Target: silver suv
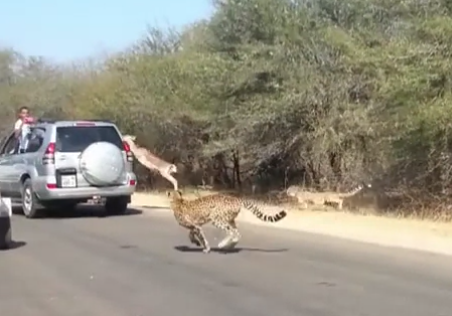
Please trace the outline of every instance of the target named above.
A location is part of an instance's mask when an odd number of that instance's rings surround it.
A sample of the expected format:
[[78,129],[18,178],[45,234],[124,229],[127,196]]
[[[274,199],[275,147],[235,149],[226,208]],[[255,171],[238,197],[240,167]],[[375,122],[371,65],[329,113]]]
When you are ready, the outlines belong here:
[[113,123],[106,121],[61,121],[40,120],[31,128],[27,148],[24,153],[19,153],[16,139],[14,133],[8,136],[0,147],[0,189],[2,197],[11,197],[14,203],[21,203],[24,214],[28,218],[34,218],[43,214],[43,210],[51,208],[66,211],[72,209],[79,203],[84,203],[90,201],[104,201],[106,211],[110,214],[120,214],[126,212],[127,206],[136,187],[136,176],[132,170],[133,155],[128,145],[122,141],[122,137],[117,127]]

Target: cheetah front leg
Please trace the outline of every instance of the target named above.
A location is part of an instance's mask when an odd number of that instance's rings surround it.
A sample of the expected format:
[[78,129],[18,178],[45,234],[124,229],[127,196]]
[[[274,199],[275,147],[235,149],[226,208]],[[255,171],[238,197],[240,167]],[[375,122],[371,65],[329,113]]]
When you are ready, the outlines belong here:
[[197,225],[193,225],[189,232],[189,236],[190,242],[194,244],[203,248],[203,252],[205,253],[209,253],[211,249],[211,248],[207,239],[201,227]]
[[191,229],[188,236],[191,243],[197,246],[201,246],[201,241],[199,240],[199,236],[195,229]]
[[189,232],[189,238],[191,243],[201,247],[203,248],[203,252],[208,253],[209,253],[211,249],[207,239],[204,233],[200,227],[193,227]]
[[205,235],[201,227],[200,226],[196,226],[195,228],[197,232],[195,234],[200,242],[203,248],[203,252],[205,253],[209,253],[211,249],[211,248]]
[[191,243],[201,247],[205,248],[206,243],[206,239],[201,236],[200,230],[194,227],[190,229],[189,234],[189,239]]

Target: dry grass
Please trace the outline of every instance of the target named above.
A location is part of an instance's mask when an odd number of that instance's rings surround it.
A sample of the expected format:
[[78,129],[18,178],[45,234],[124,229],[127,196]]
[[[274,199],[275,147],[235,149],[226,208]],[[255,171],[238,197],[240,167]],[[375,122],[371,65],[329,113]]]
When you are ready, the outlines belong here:
[[[274,192],[264,195],[243,195],[247,197],[266,204],[283,207],[288,210],[294,212],[333,212],[346,213],[363,216],[379,216],[387,218],[407,219],[449,223],[452,222],[452,209],[448,204],[438,202],[435,207],[422,205],[415,207],[387,207],[392,201],[385,196],[383,201],[381,196],[377,197],[373,195],[358,195],[344,201],[344,209],[340,211],[331,206],[321,207],[311,207],[307,209],[301,208],[296,198],[290,197],[281,192]],[[241,195],[235,191],[229,191],[223,190],[221,191],[207,190],[194,187],[185,187],[183,190],[184,196],[189,199],[194,199],[198,197],[203,196],[220,193]],[[156,196],[165,196],[167,190],[144,190],[139,192],[144,194]],[[382,205],[386,206],[383,209]]]

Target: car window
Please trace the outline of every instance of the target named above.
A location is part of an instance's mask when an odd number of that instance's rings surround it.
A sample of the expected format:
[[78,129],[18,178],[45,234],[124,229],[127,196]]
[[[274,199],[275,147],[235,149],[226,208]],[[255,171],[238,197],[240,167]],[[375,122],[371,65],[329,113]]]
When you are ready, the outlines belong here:
[[41,147],[43,143],[45,135],[45,129],[43,128],[33,128],[31,131],[29,140],[28,145],[25,151],[25,153],[30,153],[37,152]]
[[9,135],[2,137],[2,138],[0,142],[0,148],[2,148],[5,143],[6,143],[10,136],[11,135]]
[[0,154],[3,155],[10,155],[14,154],[16,148],[18,144],[15,136],[13,132],[8,138]]
[[68,127],[57,127],[57,133],[56,150],[59,152],[64,152],[68,153],[73,152],[81,152],[93,143],[102,141],[112,143],[122,150],[123,148],[123,143],[121,138],[116,129],[112,126],[72,126]]

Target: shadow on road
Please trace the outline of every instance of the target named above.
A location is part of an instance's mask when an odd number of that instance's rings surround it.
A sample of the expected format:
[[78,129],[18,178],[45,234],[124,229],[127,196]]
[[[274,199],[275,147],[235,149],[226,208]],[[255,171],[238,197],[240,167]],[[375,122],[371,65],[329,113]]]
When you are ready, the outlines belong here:
[[107,215],[103,207],[102,206],[84,205],[79,205],[76,209],[69,211],[64,211],[64,209],[56,210],[50,210],[46,212],[45,218],[57,219],[80,218],[96,217],[100,218],[105,217],[118,217],[135,215],[139,215],[143,213],[142,211],[134,208],[128,208],[127,212],[123,214],[113,215]]
[[[103,207],[99,205],[85,205],[81,204],[83,205],[78,205],[75,209],[71,210],[58,209],[52,210],[46,210],[45,214],[40,218],[45,219],[61,219],[80,218],[99,217],[97,218],[108,217],[118,217],[135,215],[139,215],[143,213],[143,211],[133,208],[128,208],[127,212],[123,214],[113,215],[107,215]],[[20,207],[13,207],[13,213],[17,215],[24,216]]]
[[140,205],[138,206],[145,209],[154,210],[169,210],[168,207],[158,206],[152,206],[144,205]]
[[26,245],[27,243],[23,241],[12,241],[9,245],[7,249],[0,249],[0,253],[2,251],[6,251],[13,250],[19,248],[20,248]]
[[12,208],[12,214],[17,215],[23,215],[22,207],[17,205],[13,205]]
[[[210,251],[223,254],[227,254],[238,253],[243,251],[248,252],[274,253],[287,252],[288,250],[287,248],[271,249],[252,248],[244,247],[237,247],[229,250],[221,249],[216,247],[212,247]],[[202,248],[196,247],[192,247],[184,245],[179,245],[181,246],[175,246],[174,249],[181,252],[202,252]]]

